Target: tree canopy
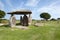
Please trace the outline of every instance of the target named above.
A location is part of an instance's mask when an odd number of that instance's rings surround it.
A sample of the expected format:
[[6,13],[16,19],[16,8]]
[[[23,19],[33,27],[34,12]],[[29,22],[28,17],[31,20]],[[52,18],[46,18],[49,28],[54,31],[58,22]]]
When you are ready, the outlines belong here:
[[0,11],[0,18],[3,18],[5,16],[5,12],[1,10]]
[[40,14],[40,17],[46,19],[46,20],[50,19],[51,15],[48,13],[44,12]]

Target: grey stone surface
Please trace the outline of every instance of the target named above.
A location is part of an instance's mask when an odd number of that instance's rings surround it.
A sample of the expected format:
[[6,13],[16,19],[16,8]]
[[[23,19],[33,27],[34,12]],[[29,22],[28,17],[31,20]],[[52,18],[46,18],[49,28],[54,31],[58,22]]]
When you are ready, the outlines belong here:
[[16,23],[16,20],[14,16],[11,16],[10,19],[9,24],[11,27],[15,27]]
[[32,18],[30,13],[29,15],[29,24],[30,26],[32,22]]

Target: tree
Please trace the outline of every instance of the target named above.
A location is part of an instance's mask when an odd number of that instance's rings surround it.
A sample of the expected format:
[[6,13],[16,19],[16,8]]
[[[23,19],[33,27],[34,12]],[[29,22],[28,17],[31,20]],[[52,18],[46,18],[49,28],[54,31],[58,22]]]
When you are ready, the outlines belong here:
[[49,18],[50,20],[51,15],[45,12],[44,12],[40,14],[40,17],[45,19],[47,21]]
[[5,12],[1,10],[0,11],[0,18],[3,18],[5,16]]
[[5,15],[5,12],[1,10],[0,11],[0,22],[2,21],[1,17],[2,19]]

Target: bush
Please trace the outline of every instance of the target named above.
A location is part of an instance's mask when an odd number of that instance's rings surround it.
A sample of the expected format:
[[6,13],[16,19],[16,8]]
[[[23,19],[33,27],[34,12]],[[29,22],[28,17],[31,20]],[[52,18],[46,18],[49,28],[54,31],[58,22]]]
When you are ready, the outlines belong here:
[[3,19],[0,19],[0,24],[2,20]]
[[60,20],[60,18],[57,18],[57,20]]
[[6,19],[0,19],[0,23],[8,23],[8,20]]
[[53,18],[49,21],[57,21],[57,20]]

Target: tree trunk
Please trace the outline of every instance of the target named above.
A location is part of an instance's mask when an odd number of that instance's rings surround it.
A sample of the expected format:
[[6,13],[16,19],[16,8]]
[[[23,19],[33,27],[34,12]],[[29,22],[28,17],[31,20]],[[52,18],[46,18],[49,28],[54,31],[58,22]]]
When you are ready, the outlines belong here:
[[2,20],[0,17],[0,24]]

